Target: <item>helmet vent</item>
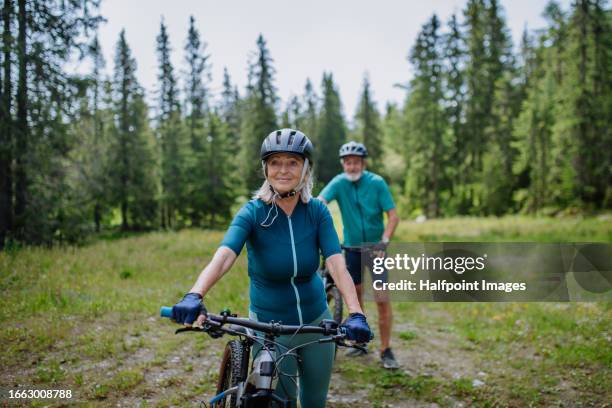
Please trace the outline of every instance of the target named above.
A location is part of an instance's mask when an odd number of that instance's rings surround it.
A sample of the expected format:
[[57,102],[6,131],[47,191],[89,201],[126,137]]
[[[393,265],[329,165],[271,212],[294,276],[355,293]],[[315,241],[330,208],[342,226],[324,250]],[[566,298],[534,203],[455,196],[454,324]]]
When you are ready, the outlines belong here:
[[279,129],[276,133],[276,144],[280,144],[280,138],[282,133]]
[[292,145],[295,137],[295,133],[297,132],[293,131],[292,131],[289,136],[289,138],[287,144],[288,146]]
[[306,142],[306,138],[302,138],[301,143],[300,141],[299,147],[303,147],[304,146]]

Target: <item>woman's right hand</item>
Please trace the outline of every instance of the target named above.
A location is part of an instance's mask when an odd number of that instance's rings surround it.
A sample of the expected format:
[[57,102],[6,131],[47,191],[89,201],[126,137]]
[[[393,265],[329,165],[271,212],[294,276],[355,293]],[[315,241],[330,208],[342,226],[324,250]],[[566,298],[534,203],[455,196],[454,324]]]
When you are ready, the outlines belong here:
[[202,296],[198,293],[191,292],[186,294],[180,302],[173,306],[172,311],[172,319],[178,323],[182,323],[188,326],[193,325],[194,321],[198,320],[198,323],[203,323],[207,310],[202,300]]

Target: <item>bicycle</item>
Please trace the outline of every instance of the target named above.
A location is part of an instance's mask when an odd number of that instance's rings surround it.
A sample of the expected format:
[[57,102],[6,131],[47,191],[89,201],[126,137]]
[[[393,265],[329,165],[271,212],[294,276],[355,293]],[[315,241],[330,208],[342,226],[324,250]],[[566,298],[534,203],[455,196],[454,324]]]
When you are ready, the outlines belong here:
[[342,323],[343,315],[343,298],[332,277],[325,265],[325,259],[321,257],[321,263],[317,272],[321,278],[325,289],[326,297],[329,308],[332,313],[333,320],[338,324]]
[[[219,315],[208,313],[207,318],[202,327],[186,327],[175,330],[176,334],[189,331],[204,332],[215,338],[221,338],[225,333],[240,338],[231,340],[226,345],[220,367],[220,371],[216,389],[216,394],[209,402],[211,408],[227,407],[232,408],[293,408],[291,401],[283,399],[274,394],[279,375],[283,375],[278,366],[282,359],[295,355],[297,349],[316,343],[334,342],[340,346],[362,348],[361,346],[344,343],[346,336],[344,330],[333,320],[323,320],[319,326],[305,325],[283,325],[277,322],[263,323],[239,317],[226,309]],[[273,340],[282,335],[294,335],[299,333],[316,333],[328,336],[282,352],[283,346]],[[249,371],[250,349],[256,342],[263,347],[255,357]],[[160,313],[162,317],[172,318],[172,307],[162,307]],[[264,339],[255,335],[254,330],[265,333]]]

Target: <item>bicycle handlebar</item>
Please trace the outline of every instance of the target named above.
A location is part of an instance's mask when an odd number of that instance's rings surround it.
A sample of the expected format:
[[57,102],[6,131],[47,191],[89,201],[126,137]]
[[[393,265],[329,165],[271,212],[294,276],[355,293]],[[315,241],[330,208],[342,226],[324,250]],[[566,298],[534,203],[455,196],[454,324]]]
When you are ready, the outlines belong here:
[[347,251],[364,253],[378,250],[377,247],[381,243],[369,243],[359,246],[349,246],[341,245],[341,249]]
[[[222,325],[228,323],[275,335],[280,335],[293,334],[297,332],[302,333],[309,333],[329,335],[339,334],[340,331],[338,327],[324,326],[300,325],[283,325],[277,322],[264,323],[244,318],[240,318],[224,314],[220,315],[209,313],[207,315],[207,321],[212,321]],[[161,317],[172,318],[172,307],[161,307],[160,312]]]
[[349,246],[341,245],[341,249],[344,250],[359,252],[366,250],[367,250],[367,247],[363,246]]
[[160,309],[160,316],[166,318],[172,318],[172,307],[170,307],[162,306]]
[[[319,343],[335,342],[339,346],[355,348],[367,353],[367,349],[361,345],[357,344],[348,344],[345,342],[346,338],[346,331],[343,327],[339,327],[335,321],[331,320],[323,320],[320,326],[304,325],[284,325],[275,322],[265,323],[258,322],[248,319],[235,317],[226,314],[218,315],[209,312],[203,328],[186,327],[176,330],[176,334],[186,331],[203,331],[216,338],[222,335],[212,335],[216,330],[234,335],[239,335],[239,333],[230,326],[233,325],[249,328],[277,336],[285,334],[308,333],[322,334],[330,337],[318,339]],[[161,307],[160,312],[161,317],[172,318],[172,307]],[[223,327],[226,322],[230,324],[229,328]]]

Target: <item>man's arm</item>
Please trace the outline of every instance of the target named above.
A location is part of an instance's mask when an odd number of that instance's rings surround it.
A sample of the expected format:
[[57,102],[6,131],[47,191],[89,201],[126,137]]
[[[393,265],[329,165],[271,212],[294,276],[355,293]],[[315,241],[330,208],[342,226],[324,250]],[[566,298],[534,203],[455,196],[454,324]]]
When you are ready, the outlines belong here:
[[397,211],[394,207],[386,212],[388,218],[386,227],[381,238],[383,242],[388,242],[393,236],[397,226],[400,220],[397,214]]
[[326,205],[338,198],[336,197],[337,191],[337,177],[335,177],[321,190],[317,198]]

